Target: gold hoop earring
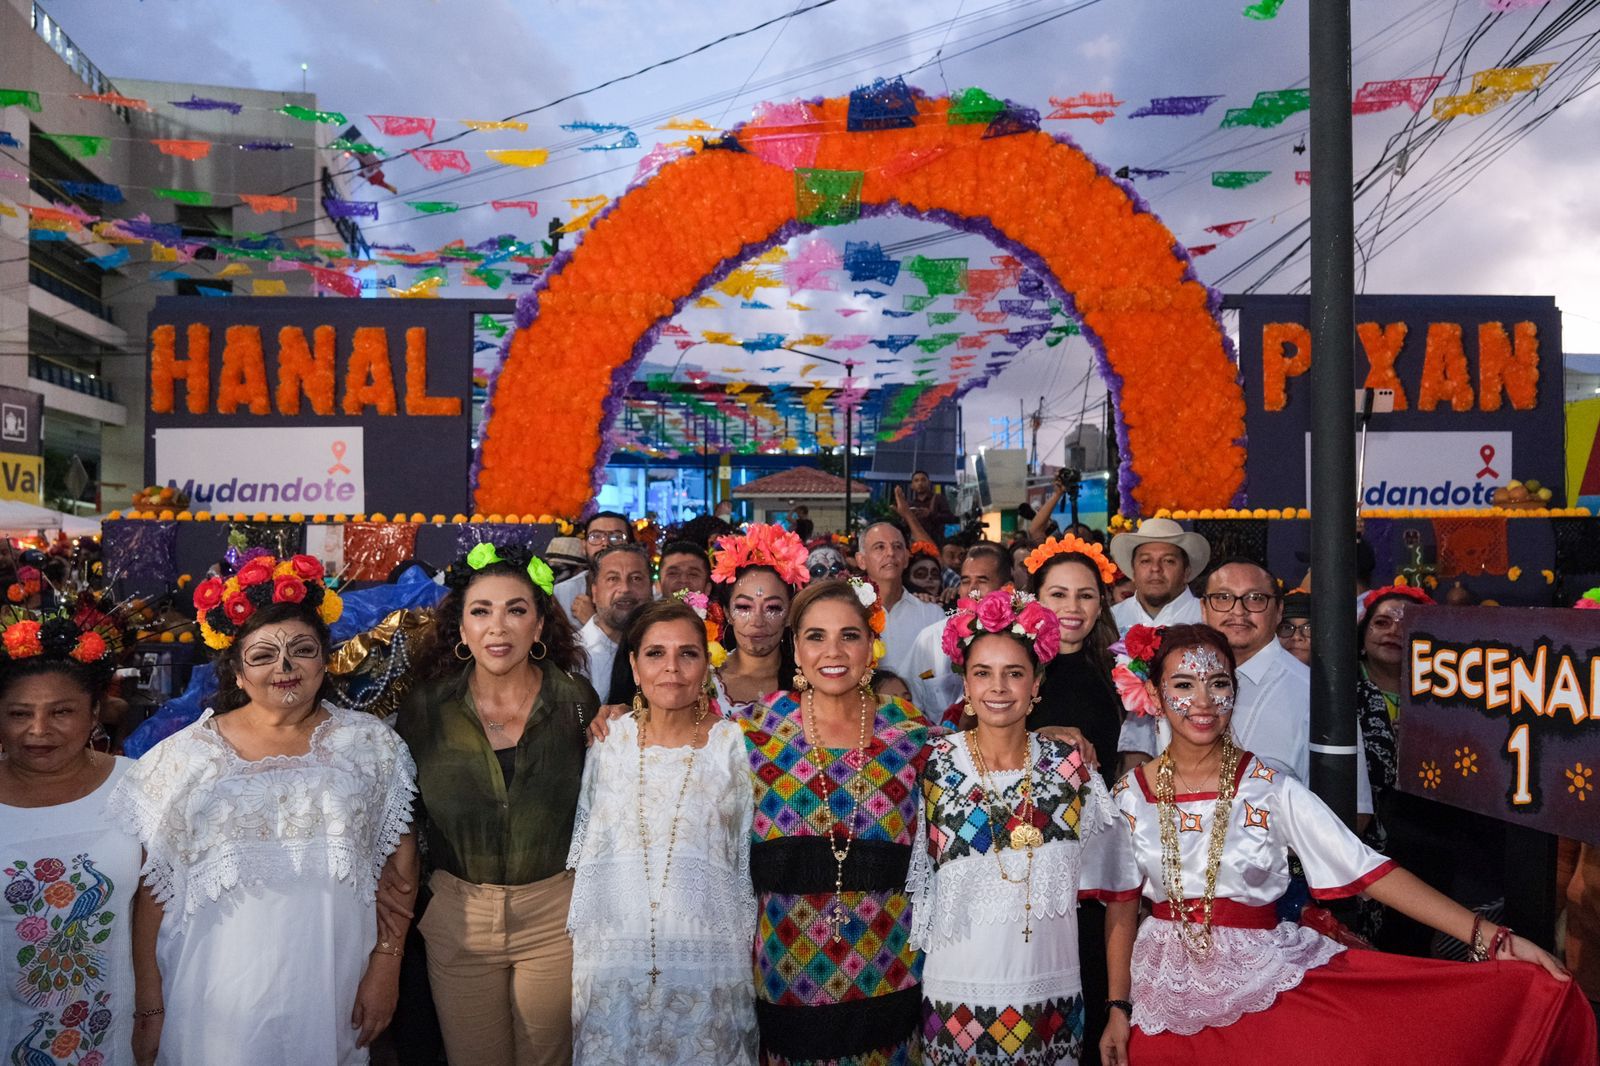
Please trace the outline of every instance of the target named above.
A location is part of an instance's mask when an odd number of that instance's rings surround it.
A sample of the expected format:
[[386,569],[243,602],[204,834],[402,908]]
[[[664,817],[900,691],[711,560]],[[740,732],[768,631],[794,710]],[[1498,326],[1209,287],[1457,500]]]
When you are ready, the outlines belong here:
[[[454,654],[457,659],[464,662],[473,660],[473,655],[469,647],[462,641],[458,641],[454,648]],[[467,654],[462,654],[464,648]]]
[[[532,661],[542,661],[548,656],[548,650],[546,645],[540,640],[536,639],[530,649],[529,656]],[[537,648],[537,654],[535,653],[534,648]]]
[[633,697],[632,702],[632,707],[633,713],[636,719],[642,719],[647,717],[649,709],[647,703],[645,702],[641,692],[636,692]]
[[810,688],[810,683],[803,673],[797,670],[794,676],[793,684],[794,689],[799,692],[804,692]]

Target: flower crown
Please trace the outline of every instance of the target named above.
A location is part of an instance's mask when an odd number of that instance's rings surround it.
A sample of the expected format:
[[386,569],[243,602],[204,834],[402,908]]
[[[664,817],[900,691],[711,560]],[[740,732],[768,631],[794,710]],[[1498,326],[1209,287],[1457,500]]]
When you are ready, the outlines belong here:
[[339,594],[326,586],[322,563],[314,557],[302,554],[280,561],[263,548],[254,548],[239,554],[240,563],[235,573],[230,577],[213,576],[196,586],[193,597],[202,638],[208,647],[220,651],[229,648],[255,612],[275,603],[303,603],[315,611],[324,624],[330,625],[342,615],[343,603]]
[[942,562],[938,547],[930,541],[920,540],[911,543],[909,547],[909,555],[913,558],[920,556],[931,559],[936,562]]
[[1371,590],[1362,598],[1361,607],[1363,615],[1372,609],[1378,600],[1388,597],[1399,596],[1421,605],[1436,605],[1437,601],[1423,589],[1417,586],[1398,584]]
[[1042,665],[1057,656],[1060,644],[1060,626],[1056,615],[1031,596],[1008,585],[980,597],[974,594],[959,601],[957,610],[946,622],[940,645],[953,664],[960,666],[965,663],[967,651],[973,641],[981,635],[1008,633],[1021,638],[1031,644],[1036,659]]
[[547,595],[553,595],[554,573],[545,561],[525,548],[513,545],[501,547],[486,541],[476,545],[463,557],[452,563],[445,572],[444,578],[446,586],[458,592],[467,588],[476,573],[494,564],[505,564],[525,571],[532,583]]
[[1101,582],[1108,586],[1114,584],[1118,575],[1118,569],[1106,556],[1102,546],[1071,535],[1048,539],[1025,558],[1025,565],[1030,575],[1035,574],[1054,556],[1064,554],[1080,554],[1088,557],[1098,569]]
[[778,525],[756,523],[749,526],[745,533],[717,537],[711,579],[718,583],[733,583],[737,578],[739,571],[751,567],[763,566],[772,568],[783,582],[797,590],[811,580],[807,564],[808,550],[798,536]]
[[7,587],[7,599],[14,604],[19,604],[42,591],[42,574],[36,567],[22,566],[17,571],[18,580]]
[[64,613],[21,618],[6,626],[0,634],[0,657],[4,661],[18,663],[36,659],[60,662],[73,662],[91,667],[105,668],[108,673],[116,656],[116,638],[109,639],[91,625],[80,625],[78,621]]
[[705,594],[681,589],[673,594],[675,598],[684,603],[692,609],[704,624],[706,633],[708,658],[713,668],[720,668],[727,660],[727,651],[720,641],[721,632],[724,618],[721,606]]
[[1116,657],[1117,663],[1112,672],[1112,678],[1121,701],[1128,713],[1149,717],[1156,717],[1159,709],[1146,688],[1146,683],[1151,675],[1151,666],[1160,649],[1166,627],[1152,627],[1140,624],[1133,626],[1124,637],[1109,649]]

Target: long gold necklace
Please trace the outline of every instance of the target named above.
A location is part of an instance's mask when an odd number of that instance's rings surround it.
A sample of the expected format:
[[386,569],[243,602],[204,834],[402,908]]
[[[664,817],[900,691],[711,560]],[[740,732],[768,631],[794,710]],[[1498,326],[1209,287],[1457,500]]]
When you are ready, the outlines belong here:
[[671,821],[659,891],[652,895],[650,860],[650,843],[645,811],[645,753],[648,731],[648,713],[637,715],[639,733],[638,750],[638,783],[636,802],[649,913],[651,967],[648,973],[653,987],[661,973],[657,963],[657,930],[658,914],[665,897],[679,823],[700,742],[700,729],[709,712],[709,702],[702,697],[698,704],[693,722],[690,751]]
[[1205,958],[1210,952],[1216,887],[1236,785],[1236,773],[1241,754],[1229,734],[1224,734],[1216,805],[1210,834],[1202,906],[1203,920],[1198,927],[1191,923],[1184,890],[1174,785],[1175,765],[1168,750],[1162,752],[1156,771],[1156,791],[1165,887],[1169,904],[1179,925],[1182,940],[1192,957]]
[[[984,794],[991,830],[992,849],[1001,880],[1006,883],[1025,884],[1024,942],[1031,943],[1031,886],[1035,848],[1042,846],[1044,840],[1042,832],[1032,822],[1034,810],[1031,782],[1033,757],[1031,733],[1025,746],[1023,773],[1020,785],[1021,807],[1015,811],[991,785],[987,767],[973,729],[965,732],[967,749],[979,776],[980,788]],[[1011,849],[1024,851],[1026,855],[1026,872],[1020,880],[1007,875],[1001,855],[1000,832],[1012,819],[1018,823],[1009,833]],[[1003,818],[996,822],[996,811],[1004,812]]]
[[[864,763],[868,740],[868,723],[874,717],[864,688],[861,693],[860,723],[857,745],[850,755],[843,756],[854,771],[845,790],[851,796],[852,802],[849,821],[845,823],[845,844],[840,848],[835,826],[830,826],[827,838],[830,852],[836,863],[836,873],[834,899],[824,920],[832,927],[832,941],[836,943],[842,939],[842,930],[849,917],[843,901],[843,870],[855,838],[857,817],[861,800],[859,771]],[[802,718],[803,731],[813,752],[825,750],[814,722],[814,692],[808,688]],[[825,767],[818,767],[817,772],[822,779],[824,787],[822,806],[828,818],[832,819],[831,802],[833,783]]]

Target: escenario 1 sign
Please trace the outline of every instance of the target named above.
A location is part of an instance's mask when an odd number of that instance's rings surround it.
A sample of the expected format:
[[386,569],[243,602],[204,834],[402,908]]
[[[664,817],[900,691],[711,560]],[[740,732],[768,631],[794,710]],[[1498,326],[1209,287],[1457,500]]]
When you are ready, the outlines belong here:
[[[1552,296],[1368,296],[1355,297],[1354,372],[1347,398],[1354,435],[1356,389],[1391,389],[1395,410],[1371,416],[1361,502],[1366,508],[1485,508],[1493,490],[1514,480],[1542,482],[1561,500],[1564,471],[1561,319]],[[1304,296],[1254,295],[1225,298],[1224,307],[1239,309],[1239,366],[1247,404],[1247,498],[1251,507],[1305,507],[1309,498],[1311,368],[1315,355],[1311,348],[1308,299]]]
[[188,495],[193,511],[354,514],[375,511],[449,513],[470,511],[472,322],[483,301],[338,300],[314,298],[159,299],[149,317],[149,390],[146,417],[146,481],[176,487]]

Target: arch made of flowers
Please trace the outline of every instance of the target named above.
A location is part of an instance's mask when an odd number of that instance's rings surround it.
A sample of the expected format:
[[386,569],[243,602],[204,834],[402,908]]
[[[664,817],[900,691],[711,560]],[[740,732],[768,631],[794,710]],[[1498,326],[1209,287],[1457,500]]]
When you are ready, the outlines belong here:
[[474,470],[476,508],[481,512],[579,514],[591,505],[611,450],[607,435],[635,370],[672,316],[741,263],[817,226],[846,220],[857,189],[862,215],[898,213],[952,225],[983,235],[1038,273],[1080,323],[1113,397],[1122,462],[1119,479],[1125,513],[1153,514],[1159,508],[1221,508],[1240,503],[1244,484],[1244,395],[1214,294],[1197,279],[1187,253],[1141,199],[1067,139],[1042,132],[1016,106],[974,122],[960,99],[916,96],[914,120],[900,128],[851,130],[849,97],[784,105],[669,164],[625,193],[594,220],[575,248],[561,253],[517,307],[515,332],[505,345]]

